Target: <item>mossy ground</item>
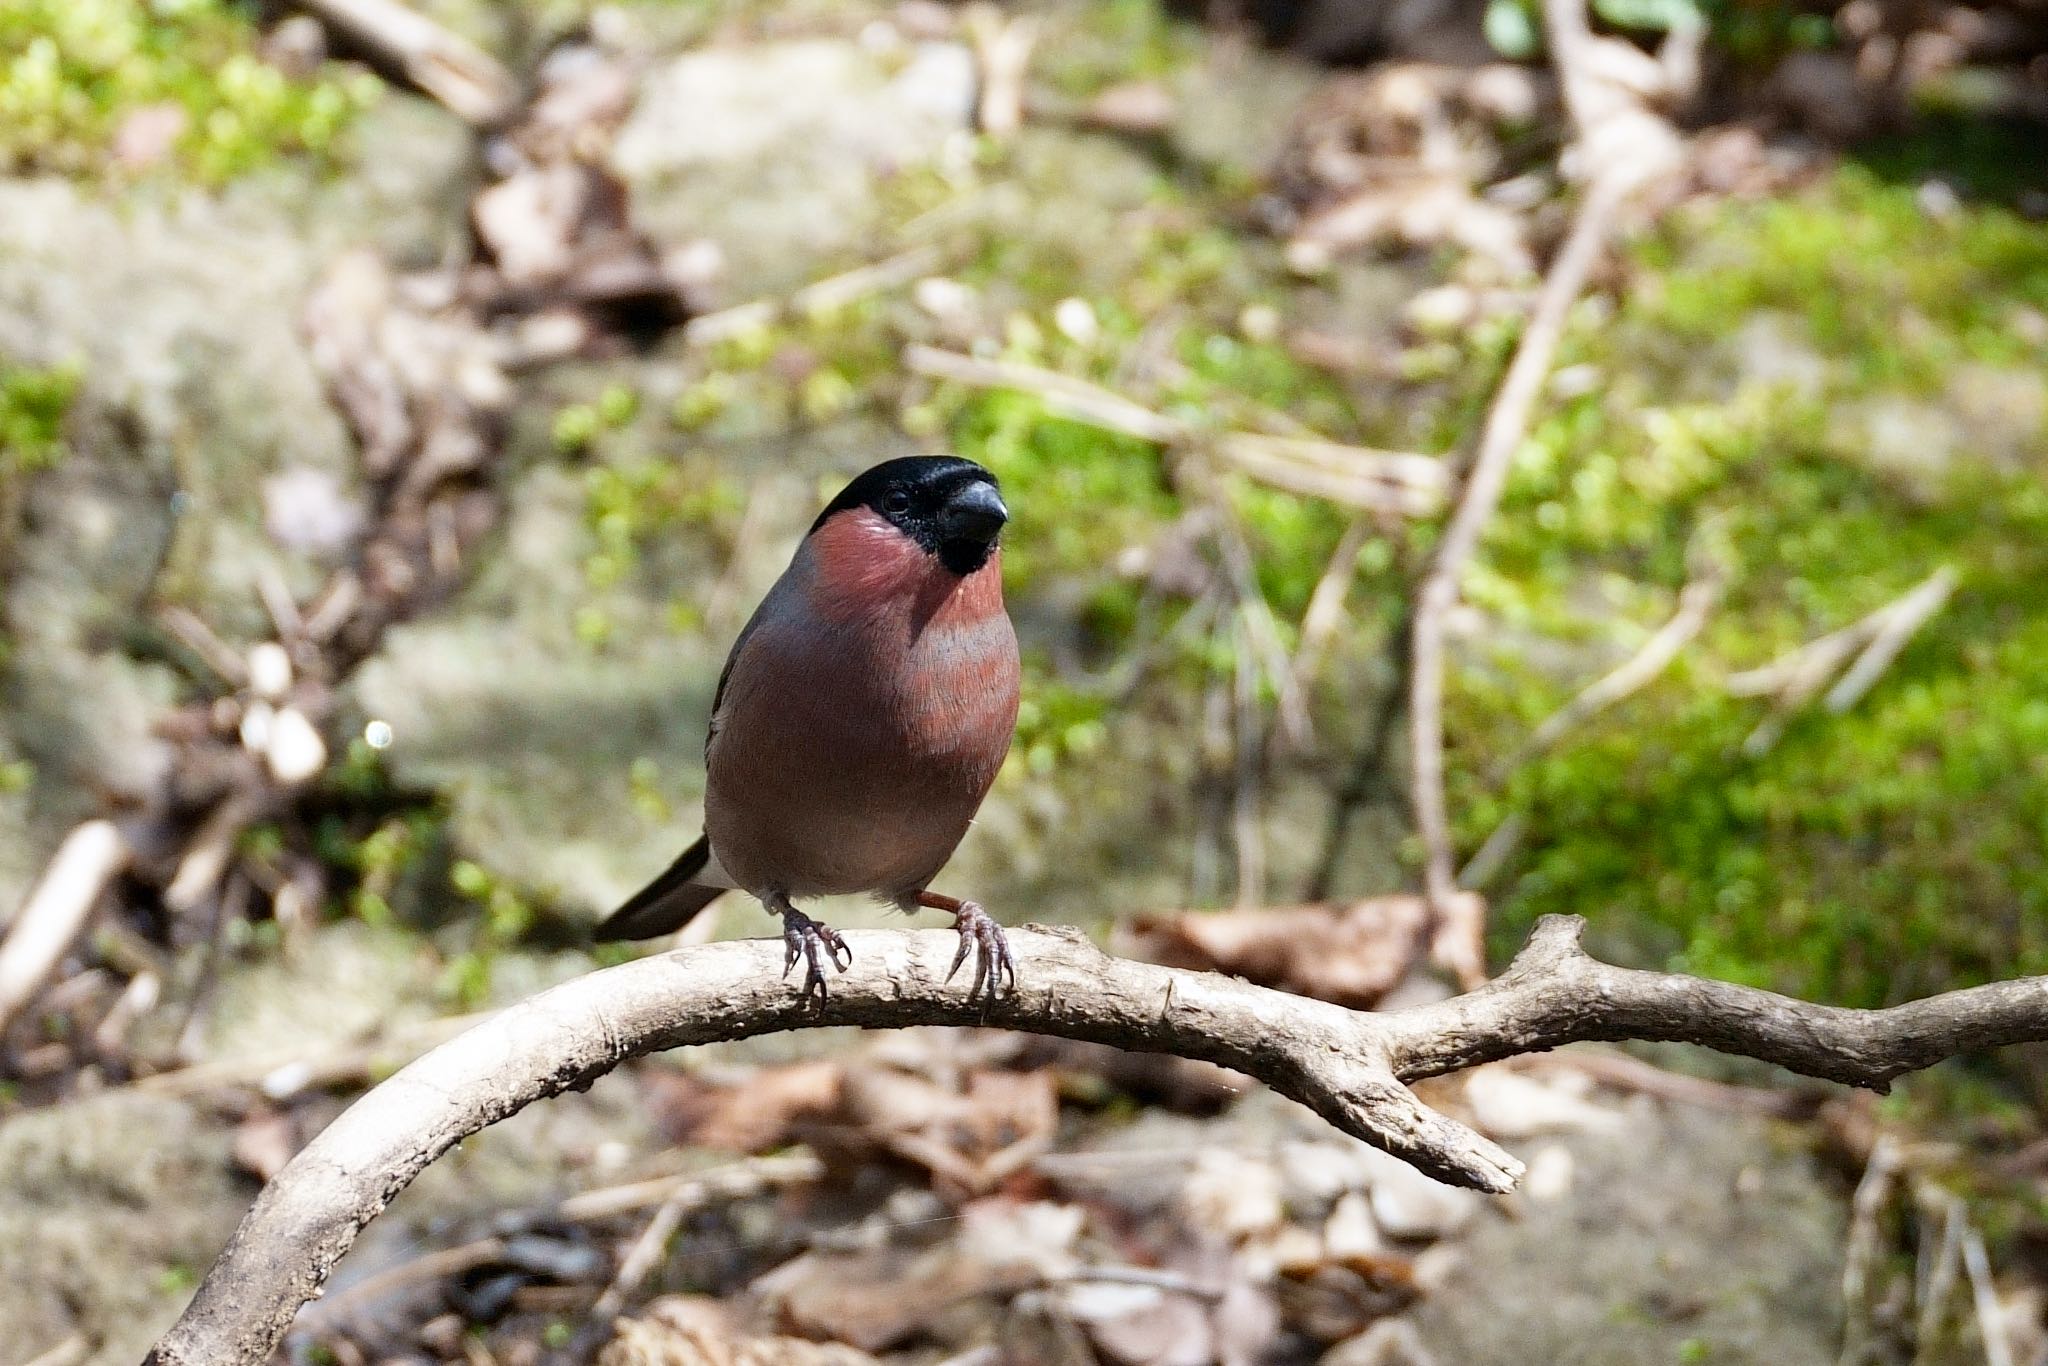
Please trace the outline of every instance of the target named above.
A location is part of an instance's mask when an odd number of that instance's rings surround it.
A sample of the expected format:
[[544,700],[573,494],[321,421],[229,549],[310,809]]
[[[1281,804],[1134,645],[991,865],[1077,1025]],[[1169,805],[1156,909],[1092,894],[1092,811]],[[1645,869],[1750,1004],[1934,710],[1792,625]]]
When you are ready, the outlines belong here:
[[[1477,838],[1510,808],[1529,812],[1536,835],[1495,920],[1503,949],[1541,912],[1570,910],[1700,971],[1866,1005],[2044,967],[2048,905],[2048,513],[2048,433],[2038,380],[2048,362],[2048,233],[1996,204],[1966,204],[1938,219],[1916,204],[1915,189],[1852,166],[1788,201],[1720,206],[1683,217],[1637,249],[1634,280],[1611,323],[1578,331],[1572,361],[1598,367],[1602,383],[1546,417],[1523,453],[1472,597],[1517,626],[1592,633],[1626,645],[1668,612],[1694,531],[1709,525],[1729,560],[1728,601],[1684,666],[1555,757],[1530,765],[1498,801],[1475,778],[1485,755],[1560,703],[1579,679],[1546,679],[1501,660],[1471,672],[1460,703],[1465,838]],[[1873,611],[1945,564],[1959,574],[1958,592],[1865,699],[1843,716],[1812,709],[1762,758],[1740,752],[1765,704],[1727,697],[1719,680]],[[1971,375],[2014,376],[1988,432],[1962,419],[1908,468],[1877,459],[1865,414],[1874,405],[1912,404],[1953,415]],[[1763,311],[1784,321],[1805,356],[1796,381],[1743,357],[1745,325]],[[1590,613],[1575,595],[1591,585],[1605,602]]]
[[137,117],[169,119],[168,154],[156,168],[189,183],[218,184],[290,153],[333,154],[355,113],[377,97],[381,85],[370,73],[333,68],[312,79],[294,79],[258,57],[252,10],[232,0],[8,0],[0,6],[0,173],[49,172],[98,176],[121,166],[120,143]]

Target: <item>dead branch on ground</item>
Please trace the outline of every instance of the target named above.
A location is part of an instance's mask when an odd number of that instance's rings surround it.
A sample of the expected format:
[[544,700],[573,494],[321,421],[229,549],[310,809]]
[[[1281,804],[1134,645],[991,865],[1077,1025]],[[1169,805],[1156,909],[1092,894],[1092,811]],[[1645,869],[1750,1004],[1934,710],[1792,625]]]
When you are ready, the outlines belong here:
[[1424,890],[1439,921],[1439,954],[1464,985],[1474,985],[1486,976],[1479,913],[1457,886],[1444,773],[1443,693],[1448,620],[1458,601],[1462,577],[1497,506],[1512,458],[1527,434],[1534,406],[1563,334],[1566,318],[1604,247],[1629,186],[1618,178],[1604,178],[1591,188],[1549,273],[1490,411],[1452,518],[1415,592],[1411,628],[1409,705],[1411,796],[1417,830],[1424,848]]
[[1633,695],[1662,675],[1676,659],[1682,648],[1697,636],[1718,603],[1725,588],[1725,578],[1716,568],[1694,578],[1679,592],[1676,612],[1627,659],[1591,684],[1537,726],[1504,767],[1506,772],[1551,747],[1596,715]]
[[503,1012],[410,1065],[345,1111],[268,1185],[181,1318],[147,1359],[151,1366],[252,1366],[263,1361],[360,1232],[424,1167],[465,1137],[543,1098],[585,1086],[631,1057],[662,1049],[818,1026],[992,1025],[1210,1061],[1263,1080],[1340,1127],[1447,1182],[1497,1193],[1514,1187],[1522,1164],[1488,1139],[1421,1104],[1406,1083],[1576,1041],[1637,1039],[1694,1043],[1771,1062],[1810,1076],[1882,1090],[1893,1078],[1965,1051],[2048,1038],[2048,977],[1999,982],[1870,1012],[1806,1003],[1749,987],[1601,964],[1579,948],[1582,920],[1548,916],[1505,974],[1480,989],[1439,1003],[1384,1015],[1360,1012],[1230,979],[1105,956],[1075,930],[1013,930],[1024,990],[982,1009],[943,979],[955,938],[943,930],[850,932],[860,969],[840,978],[823,1008],[807,1008],[778,976],[779,942],[739,940],[663,954],[580,977]]
[[65,839],[0,942],[0,1034],[40,992],[90,918],[106,889],[129,863],[132,849],[114,822],[94,818],[79,825]]
[[1593,170],[1569,232],[1548,271],[1486,419],[1452,517],[1414,593],[1411,631],[1409,709],[1412,806],[1424,854],[1424,889],[1437,921],[1433,954],[1468,987],[1484,980],[1483,902],[1457,885],[1444,776],[1443,694],[1447,621],[1459,598],[1461,579],[1499,503],[1513,455],[1527,436],[1535,406],[1561,342],[1570,308],[1580,296],[1631,195],[1667,172],[1677,160],[1677,136],[1665,120],[1646,106],[1641,94],[1613,76],[1608,59],[1621,46],[1589,33],[1583,0],[1545,0],[1546,32],[1575,131],[1574,155]]
[[493,126],[514,113],[520,93],[519,82],[505,67],[475,45],[430,18],[394,0],[292,0],[297,7],[329,27],[342,39],[363,49],[376,64],[400,76],[471,125]]

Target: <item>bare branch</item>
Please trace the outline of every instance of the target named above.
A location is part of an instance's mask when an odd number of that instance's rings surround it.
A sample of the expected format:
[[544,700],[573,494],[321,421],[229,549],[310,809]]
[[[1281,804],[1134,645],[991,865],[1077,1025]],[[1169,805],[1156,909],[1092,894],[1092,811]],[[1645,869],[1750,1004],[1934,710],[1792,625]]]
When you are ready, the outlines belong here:
[[349,1108],[267,1186],[181,1319],[149,1357],[154,1366],[258,1366],[365,1226],[429,1163],[462,1139],[540,1099],[582,1086],[634,1056],[667,1048],[819,1026],[991,1025],[1208,1060],[1254,1077],[1443,1181],[1498,1193],[1514,1186],[1522,1166],[1489,1140],[1421,1104],[1406,1082],[1581,1040],[1653,1039],[1704,1044],[1832,1080],[1882,1089],[1895,1076],[1970,1049],[2048,1038],[2048,977],[1977,987],[1875,1012],[1808,1004],[1752,988],[1606,965],[1580,951],[1578,918],[1549,917],[1504,976],[1477,991],[1432,1005],[1386,1014],[1363,1013],[1221,977],[1105,956],[1076,931],[1030,928],[1011,932],[1025,989],[982,1010],[941,978],[955,941],[946,931],[853,931],[858,969],[834,981],[829,1004],[809,1009],[778,976],[779,942],[739,940],[659,955],[578,978],[499,1014],[413,1063]]
[[1429,1007],[1379,1017],[1393,1030],[1387,1056],[1403,1081],[1455,1071],[1488,1061],[1586,1040],[1683,1042],[1763,1060],[1809,1076],[1882,1091],[1897,1077],[1961,1053],[2048,1036],[2048,978],[2036,977],[1964,989],[1880,1010],[1861,1010],[1808,1003],[1774,993],[1695,977],[1614,967],[1588,957],[1578,946],[1584,922],[1576,917],[1549,916],[1540,921],[1527,946],[1500,978],[1475,991]]

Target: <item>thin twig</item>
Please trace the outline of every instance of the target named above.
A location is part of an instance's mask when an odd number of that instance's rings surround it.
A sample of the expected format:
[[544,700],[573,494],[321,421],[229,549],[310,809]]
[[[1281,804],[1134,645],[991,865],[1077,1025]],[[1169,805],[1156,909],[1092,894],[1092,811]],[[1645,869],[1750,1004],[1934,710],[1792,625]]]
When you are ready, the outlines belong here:
[[1946,565],[1892,606],[1872,640],[1823,700],[1823,706],[1837,715],[1849,710],[1871,689],[1917,632],[1945,603],[1956,585],[1956,573]]
[[1850,1227],[1846,1247],[1841,1291],[1844,1309],[1844,1338],[1838,1366],[1856,1366],[1864,1360],[1869,1336],[1869,1277],[1883,1246],[1879,1222],[1903,1159],[1899,1143],[1889,1134],[1881,1134],[1873,1146],[1852,1199]]
[[811,283],[783,299],[758,299],[694,317],[682,326],[683,339],[691,346],[708,346],[770,326],[784,320],[834,312],[872,295],[898,289],[943,267],[946,255],[936,246],[922,245]]
[[1916,1278],[1918,1309],[1914,1339],[1914,1362],[1930,1361],[1937,1345],[1963,1259],[1963,1234],[1967,1223],[1965,1205],[1959,1197],[1925,1183],[1930,1188],[1923,1191],[1922,1205],[1940,1215],[1941,1232],[1938,1238],[1923,1236]]
[[110,821],[99,819],[83,822],[67,836],[0,941],[0,1032],[8,1026],[36,997],[85,927],[107,888],[128,864],[133,853],[124,834]]
[[683,1186],[662,1202],[620,1262],[613,1278],[593,1304],[569,1351],[573,1359],[589,1355],[600,1345],[627,1304],[662,1259],[684,1216],[693,1206],[690,1189]]
[[256,1088],[272,1101],[284,1101],[312,1089],[358,1082],[397,1065],[487,1019],[489,1012],[434,1019],[397,1029],[375,1040],[345,1044],[314,1054],[302,1051],[192,1064],[133,1081],[134,1090],[160,1095],[188,1096],[241,1087]]
[[1345,604],[1357,572],[1357,558],[1374,524],[1363,512],[1351,518],[1320,575],[1302,616],[1292,668],[1295,687],[1305,695],[1313,686],[1325,654],[1345,616]]
[[377,62],[399,74],[468,123],[479,126],[495,125],[509,116],[517,106],[520,86],[512,74],[489,54],[437,22],[394,0],[291,0],[298,7],[370,53]]
[[[1566,320],[1606,242],[1629,187],[1627,182],[1604,177],[1592,185],[1550,270],[1486,420],[1473,461],[1451,519],[1414,596],[1408,709],[1413,809],[1424,852],[1424,890],[1437,916],[1452,915],[1458,894],[1444,774],[1443,692],[1448,619],[1458,600],[1462,578],[1499,501],[1513,455],[1526,435],[1534,406],[1563,335]],[[1456,961],[1450,965],[1468,987],[1485,977],[1482,944],[1453,945]]]
[[[1494,768],[1495,786],[1504,786],[1515,771],[1535,757],[1548,752],[1575,729],[1655,681],[1674,662],[1680,651],[1700,633],[1725,590],[1725,575],[1717,561],[1709,570],[1693,578],[1681,591],[1676,612],[1625,661],[1587,687],[1538,725],[1507,759]],[[1513,811],[1501,820],[1457,874],[1457,885],[1472,891],[1482,890],[1512,857],[1530,823],[1526,811]]]
[[318,1332],[340,1324],[363,1307],[370,1306],[400,1290],[454,1276],[502,1260],[507,1246],[504,1238],[493,1236],[422,1254],[367,1277],[344,1290],[327,1297],[301,1315],[295,1331]]
[[24,1366],[80,1366],[91,1356],[91,1343],[81,1335],[73,1335],[52,1348],[27,1362]]
[[248,684],[247,664],[242,654],[228,645],[197,615],[185,607],[172,605],[159,610],[158,619],[163,628],[190,650],[229,687],[237,689]]
[[735,1201],[790,1186],[805,1185],[822,1178],[825,1170],[821,1161],[807,1149],[748,1158],[704,1170],[583,1192],[567,1197],[549,1211],[549,1217],[567,1222],[591,1222],[681,1199],[688,1205],[702,1206],[722,1201]]
[[1987,1366],[2014,1366],[2014,1359],[1991,1271],[1988,1254],[1981,1232],[1972,1225],[1966,1225],[1963,1237],[1963,1261],[1971,1287],[1974,1308]]
[[1673,1070],[1622,1052],[1589,1048],[1534,1056],[1525,1064],[1541,1070],[1570,1071],[1589,1078],[1602,1085],[1674,1102],[1723,1111],[1785,1119],[1810,1118],[1822,1099],[1814,1091],[1729,1084]]
[[1349,842],[1352,825],[1363,805],[1384,785],[1391,791],[1387,760],[1408,693],[1406,684],[1410,675],[1413,599],[1401,598],[1388,626],[1387,671],[1391,678],[1379,694],[1341,785],[1331,803],[1316,866],[1305,891],[1306,900],[1327,901],[1334,892],[1337,870]]
[[1692,580],[1681,590],[1674,615],[1647,638],[1634,654],[1587,687],[1538,725],[1503,768],[1510,772],[1533,756],[1548,751],[1573,730],[1603,711],[1628,698],[1661,676],[1676,659],[1680,651],[1698,635],[1720,600],[1726,585],[1724,576],[1717,572]]
[[1845,627],[1822,636],[1764,666],[1730,675],[1725,686],[1734,697],[1776,694],[1773,708],[1744,741],[1744,752],[1754,758],[1768,751],[1783,735],[1793,715],[1822,693],[1839,670],[1842,674],[1828,690],[1823,704],[1834,714],[1846,712],[1868,692],[1928,620],[1946,603],[1956,584],[1955,571],[1944,565],[1909,591]]
[[904,364],[913,372],[982,388],[1001,388],[1031,394],[1052,414],[1156,444],[1205,452],[1218,462],[1271,486],[1364,510],[1416,517],[1432,515],[1441,505],[1447,477],[1441,460],[1411,452],[1388,451],[1317,439],[1246,432],[1216,432],[1156,411],[1100,385],[1045,368],[1017,362],[988,360],[915,343],[904,350]]
[[1234,788],[1232,825],[1237,874],[1236,905],[1242,909],[1263,905],[1266,873],[1265,843],[1261,817],[1260,784],[1264,747],[1264,730],[1258,706],[1258,671],[1255,665],[1249,627],[1241,613],[1235,637],[1233,691]]

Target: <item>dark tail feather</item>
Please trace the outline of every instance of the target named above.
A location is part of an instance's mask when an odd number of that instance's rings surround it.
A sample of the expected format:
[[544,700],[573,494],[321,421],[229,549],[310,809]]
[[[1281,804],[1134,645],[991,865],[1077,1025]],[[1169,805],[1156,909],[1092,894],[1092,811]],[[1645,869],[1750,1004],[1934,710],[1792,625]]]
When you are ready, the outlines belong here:
[[697,885],[692,881],[709,862],[708,840],[702,836],[665,871],[628,900],[596,928],[592,938],[597,942],[649,939],[678,931],[727,889]]

